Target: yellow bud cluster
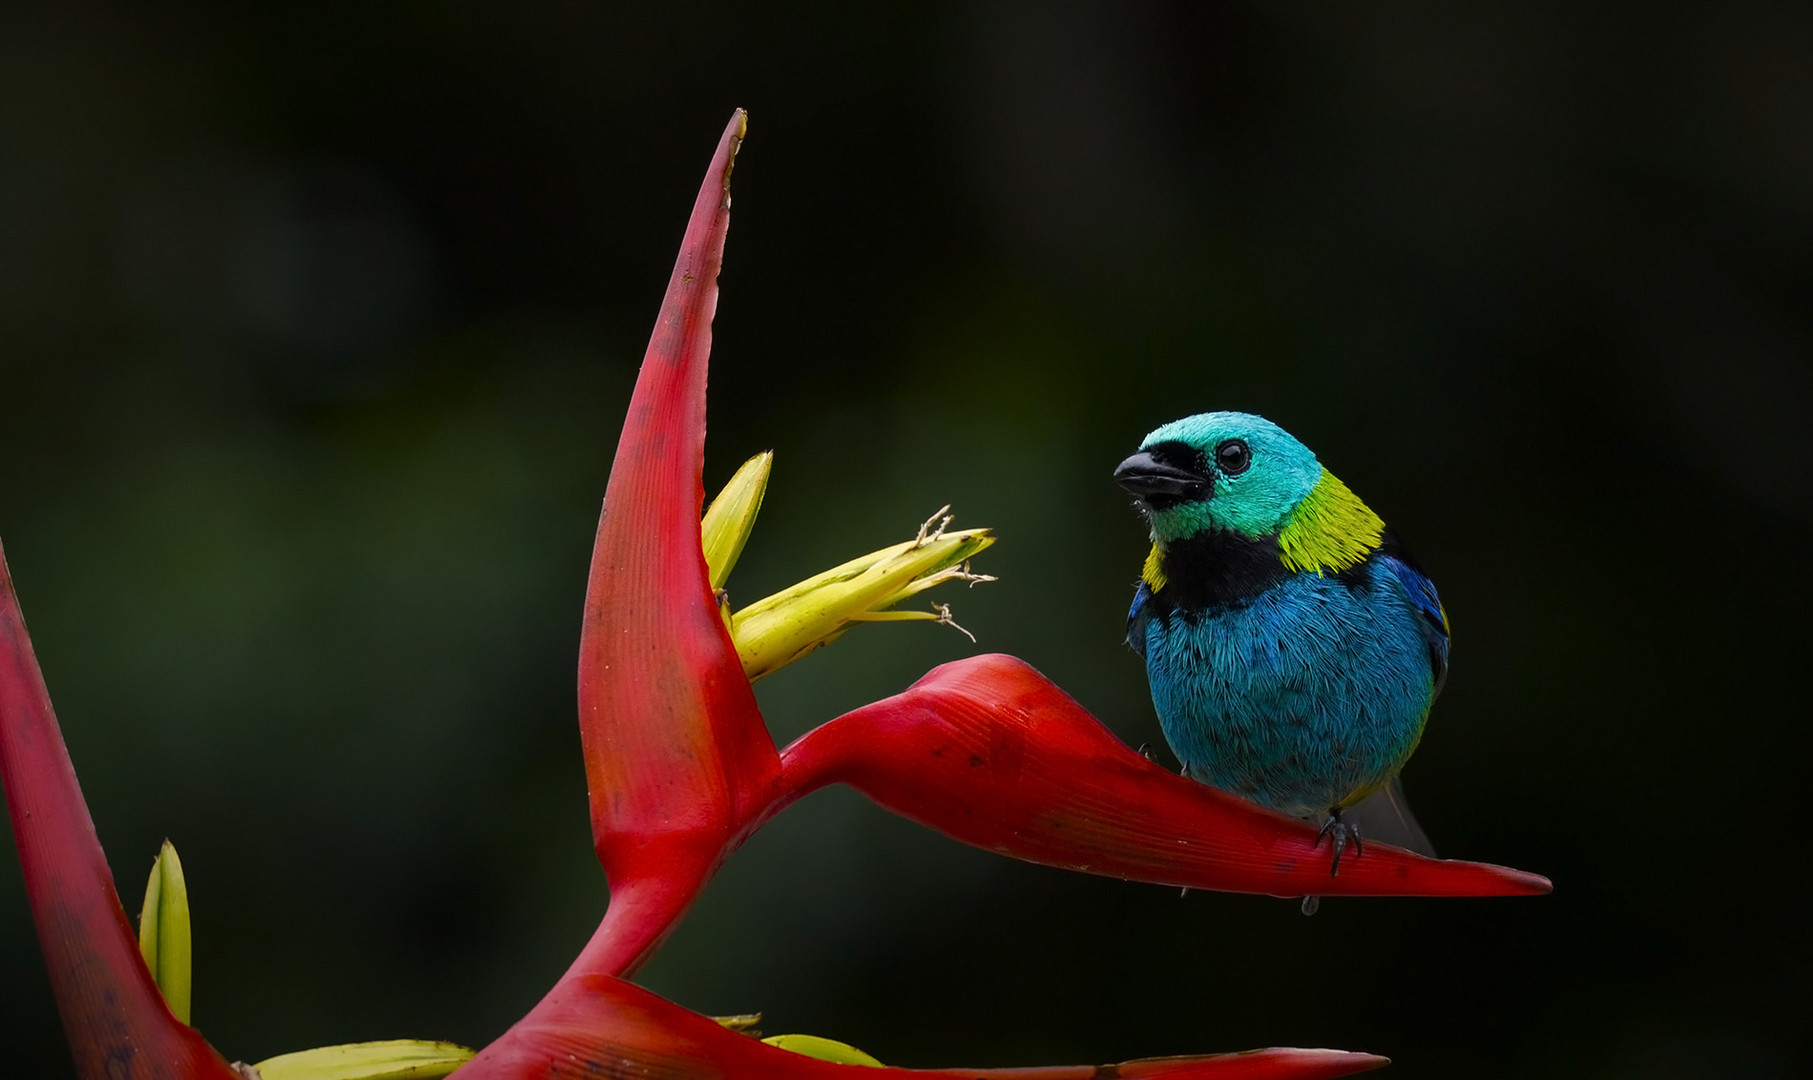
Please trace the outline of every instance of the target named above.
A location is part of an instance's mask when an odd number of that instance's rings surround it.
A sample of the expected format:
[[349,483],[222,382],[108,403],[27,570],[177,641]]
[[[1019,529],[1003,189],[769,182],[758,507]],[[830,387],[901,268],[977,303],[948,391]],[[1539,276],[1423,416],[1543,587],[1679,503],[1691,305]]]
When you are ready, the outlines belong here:
[[[733,612],[723,612],[747,676],[754,681],[841,637],[855,622],[932,621],[957,627],[946,604],[928,610],[896,610],[896,605],[926,590],[949,581],[984,582],[995,578],[971,572],[967,560],[995,542],[989,529],[947,531],[952,519],[947,505],[925,522],[914,539],[858,557]],[[712,587],[720,591],[745,543],[763,498],[772,462],[771,452],[746,461],[706,511],[700,530]]]

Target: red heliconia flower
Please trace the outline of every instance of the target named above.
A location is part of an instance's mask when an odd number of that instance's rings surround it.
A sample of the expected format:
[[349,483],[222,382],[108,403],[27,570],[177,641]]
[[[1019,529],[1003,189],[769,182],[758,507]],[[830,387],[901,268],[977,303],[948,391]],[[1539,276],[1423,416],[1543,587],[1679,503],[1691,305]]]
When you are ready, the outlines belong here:
[[[624,982],[670,932],[719,864],[758,826],[792,801],[828,783],[846,782],[890,809],[971,844],[1035,862],[1167,885],[1286,895],[1513,895],[1548,891],[1546,879],[1484,864],[1435,861],[1376,844],[1330,879],[1312,827],[1171,774],[1129,749],[1047,679],[1013,657],[981,656],[940,667],[905,692],[837,718],[777,754],[713,591],[700,541],[706,369],[729,206],[729,179],[746,120],[739,110],[724,133],[696,203],[624,425],[596,541],[582,635],[578,704],[596,845],[612,894],[599,930],[556,985],[521,1021],[458,1070],[461,1078],[627,1076],[884,1080],[889,1077],[1138,1078],[1300,1078],[1345,1076],[1385,1064],[1376,1056],[1324,1050],[1283,1050],[1139,1061],[1116,1066],[1012,1070],[919,1071],[830,1063],[762,1043]],[[64,747],[0,552],[0,766],[35,921],[80,1077],[230,1078],[235,1070],[166,1007],[123,912]]]
[[[600,1002],[623,985],[600,977],[629,974],[663,941],[716,866],[759,825],[790,802],[829,782],[847,782],[888,808],[966,842],[1033,861],[1161,884],[1284,895],[1514,895],[1547,892],[1547,879],[1490,865],[1433,860],[1375,843],[1339,877],[1328,878],[1313,827],[1172,774],[1129,749],[1069,697],[1020,660],[990,655],[943,666],[904,693],[840,717],[776,754],[714,596],[700,540],[706,375],[717,277],[728,223],[730,174],[746,121],[740,110],[725,131],[699,194],[627,415],[596,541],[581,644],[580,717],[597,848],[612,891],[606,918],[580,957],[537,1009],[465,1068],[482,1071],[524,1053],[536,1061],[551,1030],[576,1038],[603,1021]],[[1224,1063],[1262,1060],[1236,1056],[1204,1060]]]
[[595,837],[612,889],[611,911],[587,952],[600,971],[630,972],[669,931],[715,864],[780,807],[827,782],[847,782],[888,808],[972,844],[1037,862],[1169,885],[1282,895],[1516,895],[1547,892],[1546,878],[1483,864],[1433,860],[1375,843],[1331,878],[1312,827],[1170,773],[1127,748],[1081,707],[1025,664],[1007,657],[979,657],[942,667],[904,693],[833,720],[776,755],[712,593],[699,538],[709,328],[728,217],[730,172],[744,121],[740,112],[726,131],[699,195],[626,419],[596,543],[581,651],[580,701]]

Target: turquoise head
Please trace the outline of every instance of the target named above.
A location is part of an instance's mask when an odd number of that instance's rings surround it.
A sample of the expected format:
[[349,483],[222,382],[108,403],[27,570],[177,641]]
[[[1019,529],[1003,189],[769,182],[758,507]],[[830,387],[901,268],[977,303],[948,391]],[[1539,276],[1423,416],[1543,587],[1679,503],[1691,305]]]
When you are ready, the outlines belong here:
[[1138,451],[1115,470],[1114,479],[1135,497],[1149,521],[1153,541],[1160,545],[1216,529],[1255,539],[1279,532],[1293,511],[1317,486],[1325,472],[1314,454],[1288,432],[1260,416],[1237,412],[1212,412],[1192,416],[1161,426],[1146,437]]

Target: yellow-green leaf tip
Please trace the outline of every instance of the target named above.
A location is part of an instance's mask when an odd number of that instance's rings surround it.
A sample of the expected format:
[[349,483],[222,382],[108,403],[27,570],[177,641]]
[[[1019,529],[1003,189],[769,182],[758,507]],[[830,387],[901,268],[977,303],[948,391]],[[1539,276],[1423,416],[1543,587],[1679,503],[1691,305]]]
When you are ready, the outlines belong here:
[[191,1023],[192,975],[191,924],[187,891],[180,860],[173,845],[166,839],[154,863],[147,884],[139,925],[140,953],[174,1016],[185,1024]]
[[882,1067],[882,1062],[867,1053],[847,1044],[826,1038],[803,1034],[781,1034],[762,1039],[765,1043],[796,1053],[834,1063],[874,1067]]
[[430,1080],[448,1075],[475,1055],[475,1051],[453,1043],[421,1040],[388,1040],[317,1048],[277,1056],[257,1063],[254,1067],[262,1080]]
[[701,538],[711,586],[715,590],[723,588],[746,543],[760,509],[772,467],[773,451],[767,451],[752,457],[742,465],[706,510],[701,523]]

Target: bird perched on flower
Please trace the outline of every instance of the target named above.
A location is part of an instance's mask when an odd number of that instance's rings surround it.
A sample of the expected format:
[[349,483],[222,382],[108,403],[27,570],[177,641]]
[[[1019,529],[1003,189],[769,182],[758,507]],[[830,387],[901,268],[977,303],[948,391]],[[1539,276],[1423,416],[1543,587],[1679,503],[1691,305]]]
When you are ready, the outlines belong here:
[[1333,874],[1350,839],[1360,853],[1362,833],[1429,853],[1429,844],[1404,805],[1397,775],[1415,748],[1447,670],[1450,628],[1436,589],[1378,517],[1295,438],[1270,421],[1246,413],[1214,411],[1160,426],[1113,475],[1134,496],[1150,526],[1152,545],[1129,615],[1128,642],[1143,658],[1162,731],[1188,776],[1280,811],[1322,823],[1333,843]]

